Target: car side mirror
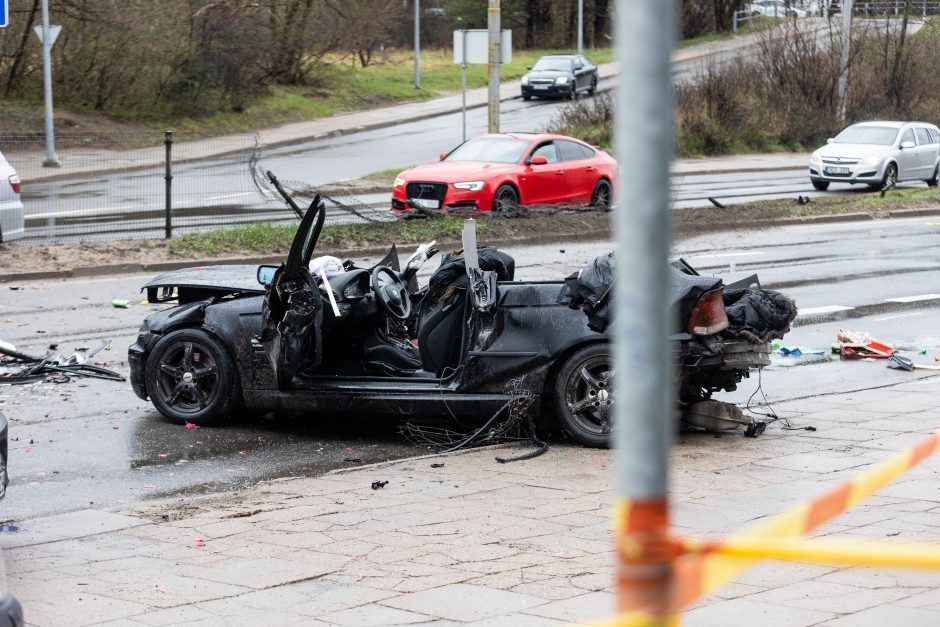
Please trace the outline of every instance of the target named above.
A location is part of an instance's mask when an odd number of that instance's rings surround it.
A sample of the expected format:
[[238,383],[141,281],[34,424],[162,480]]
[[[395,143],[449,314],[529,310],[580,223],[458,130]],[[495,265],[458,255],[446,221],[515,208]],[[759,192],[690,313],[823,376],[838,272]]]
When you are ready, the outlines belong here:
[[834,142],[835,140],[836,139],[829,137],[826,141],[827,144],[830,144]]
[[900,147],[902,149],[910,149],[915,147],[915,143],[912,141],[906,140],[908,141],[905,141],[901,142]]
[[444,160],[448,153],[447,152],[443,152],[439,154],[439,160]]
[[270,284],[279,266],[267,265],[260,265],[257,270],[257,280],[259,284],[266,286]]
[[528,164],[533,166],[540,165],[548,165],[548,158],[542,155],[538,155],[533,157],[529,160]]

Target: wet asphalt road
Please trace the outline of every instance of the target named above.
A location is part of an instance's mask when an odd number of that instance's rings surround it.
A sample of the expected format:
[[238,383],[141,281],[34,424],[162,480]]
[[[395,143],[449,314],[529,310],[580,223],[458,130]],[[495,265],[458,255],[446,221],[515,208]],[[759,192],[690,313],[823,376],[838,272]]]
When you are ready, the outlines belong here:
[[[364,422],[362,416],[338,416],[326,421],[302,416],[267,418],[240,416],[224,428],[189,430],[164,421],[149,404],[135,397],[126,383],[77,379],[68,383],[0,387],[0,407],[11,420],[11,489],[2,505],[0,518],[13,520],[93,506],[120,509],[151,501],[177,500],[234,489],[268,478],[318,474],[334,468],[389,459],[425,452],[404,442],[391,424],[382,421]],[[795,299],[802,312],[783,344],[825,350],[825,354],[793,358],[777,356],[760,378],[769,401],[805,397],[809,409],[815,395],[874,387],[936,373],[921,371],[910,373],[887,369],[883,362],[843,362],[827,353],[838,329],[864,330],[902,350],[921,363],[932,365],[940,352],[940,272],[940,250],[935,246],[940,220],[928,218],[794,227],[698,236],[677,243],[674,250],[703,272],[734,280],[758,272],[765,287],[780,288]],[[66,354],[81,346],[96,346],[100,338],[113,338],[113,349],[99,354],[109,365],[126,374],[126,348],[133,340],[139,322],[154,306],[135,304],[127,309],[111,308],[112,298],[140,299],[137,288],[150,276],[125,276],[108,278],[28,283],[15,290],[0,286],[0,337],[29,352],[41,352],[52,341]],[[517,258],[518,279],[561,278],[611,247],[607,242],[545,246],[507,250]],[[757,387],[757,378],[744,381],[737,392],[721,397],[744,404]]]

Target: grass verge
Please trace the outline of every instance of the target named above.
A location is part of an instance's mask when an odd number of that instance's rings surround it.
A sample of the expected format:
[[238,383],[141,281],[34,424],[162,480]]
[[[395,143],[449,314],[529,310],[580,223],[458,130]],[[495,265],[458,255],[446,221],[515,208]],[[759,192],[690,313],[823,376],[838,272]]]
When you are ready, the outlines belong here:
[[[383,63],[377,59],[366,68],[350,63],[350,55],[330,57],[319,67],[315,84],[292,86],[271,86],[261,95],[248,102],[242,111],[219,111],[209,115],[194,117],[187,116],[153,119],[124,120],[69,106],[66,102],[58,104],[56,126],[59,133],[105,134],[109,130],[150,129],[160,131],[166,129],[211,134],[244,132],[344,113],[371,109],[403,102],[428,99],[459,91],[461,86],[460,66],[453,63],[453,51],[444,49],[427,49],[420,53],[420,90],[413,87],[413,53],[409,50],[389,50]],[[8,129],[42,129],[43,108],[24,101],[6,100],[0,103],[0,117],[9,123],[3,125]],[[564,51],[542,50],[514,50],[512,63],[500,66],[501,81],[519,79],[540,56]],[[487,66],[470,64],[467,71],[467,88],[487,86]],[[598,48],[584,52],[596,64],[612,61],[612,48]]]
[[[415,244],[432,240],[443,241],[459,241],[463,225],[463,219],[454,217],[443,217],[418,220],[407,220],[385,223],[333,225],[324,228],[317,245],[318,250],[341,250],[398,244]],[[167,252],[171,257],[190,258],[209,257],[244,253],[269,254],[288,250],[296,231],[296,225],[255,224],[205,233],[192,233],[170,240],[167,244]],[[478,234],[488,236],[495,221],[480,220],[477,227]]]

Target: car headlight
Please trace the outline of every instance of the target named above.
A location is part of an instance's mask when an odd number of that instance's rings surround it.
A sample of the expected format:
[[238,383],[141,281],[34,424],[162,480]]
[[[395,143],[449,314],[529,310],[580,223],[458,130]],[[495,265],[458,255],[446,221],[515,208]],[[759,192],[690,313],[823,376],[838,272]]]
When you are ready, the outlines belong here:
[[561,76],[557,78],[556,77],[555,84],[558,85],[562,85],[567,84],[569,80],[569,76]]
[[877,165],[884,158],[880,155],[870,155],[863,158],[859,161],[859,165],[864,165],[868,166],[873,165]]
[[462,182],[453,184],[454,188],[461,189],[471,191],[481,191],[484,186],[484,181],[473,181],[471,182]]
[[405,184],[405,180],[399,177],[396,177],[394,181],[394,187],[398,187],[401,186]]
[[528,85],[529,81],[529,77],[528,75],[524,75],[521,80],[521,84],[525,86],[526,85]]

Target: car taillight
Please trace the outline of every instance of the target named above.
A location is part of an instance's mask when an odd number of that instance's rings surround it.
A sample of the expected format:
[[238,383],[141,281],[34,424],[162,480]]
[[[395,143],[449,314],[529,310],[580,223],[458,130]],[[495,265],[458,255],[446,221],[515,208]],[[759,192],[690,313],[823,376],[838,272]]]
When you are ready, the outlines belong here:
[[14,175],[9,176],[9,182],[11,186],[14,193],[19,194],[21,186],[21,180],[18,175],[14,174]]
[[697,335],[710,335],[718,332],[728,327],[729,323],[723,300],[723,288],[719,288],[707,292],[701,297],[690,316],[688,324],[688,332]]

